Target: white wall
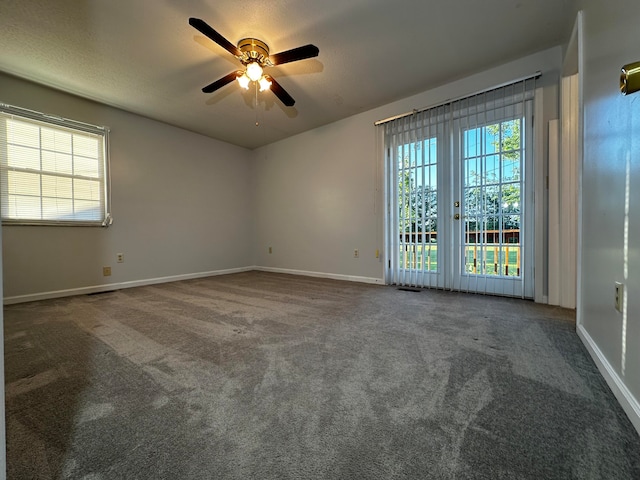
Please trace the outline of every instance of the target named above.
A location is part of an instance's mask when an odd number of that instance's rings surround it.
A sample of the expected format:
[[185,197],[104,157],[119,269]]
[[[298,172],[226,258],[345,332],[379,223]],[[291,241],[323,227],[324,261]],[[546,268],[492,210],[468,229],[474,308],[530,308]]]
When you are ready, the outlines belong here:
[[[640,3],[635,0],[621,0],[610,2],[588,0],[580,2],[584,13],[584,133],[581,283],[579,314],[579,332],[635,425],[640,430],[640,290],[640,93],[624,97],[619,94],[619,76],[622,65],[640,60],[640,44],[638,40],[638,24],[640,20]],[[626,285],[626,312],[621,314],[614,309],[614,284],[618,280]]]
[[[111,228],[31,227],[6,226],[4,236],[5,301],[30,300],[54,292],[110,285],[117,287],[130,282],[254,266],[370,281],[383,281],[383,204],[381,155],[376,150],[375,121],[500,84],[539,70],[543,72],[542,81],[554,94],[545,98],[545,117],[556,116],[555,93],[562,50],[557,47],[282,141],[252,152],[6,75],[0,75],[0,89],[4,102],[91,123],[104,124],[111,128],[112,209],[115,220]],[[112,266],[112,277],[102,277],[102,266]],[[114,255],[124,252],[126,263],[116,264]],[[359,249],[360,257],[354,259],[354,249]]]
[[[6,428],[5,413],[4,362],[4,328],[3,309],[1,308],[3,304],[3,291],[2,286],[3,282],[2,271],[2,258],[0,255],[0,480],[6,479]],[[0,221],[0,251],[2,246],[2,225]]]
[[[382,165],[380,155],[376,150],[376,136],[375,121],[492,87],[540,71],[544,73],[539,84],[548,86],[549,95],[545,94],[545,119],[555,118],[557,114],[557,85],[562,54],[561,49],[557,47],[381,107],[255,150],[252,188],[255,192],[256,226],[255,259],[257,265],[274,269],[306,271],[334,276],[355,277],[380,281],[384,277],[383,250]],[[359,259],[352,256],[356,247],[360,253]],[[380,250],[381,257],[376,259],[375,251]],[[274,253],[267,253],[270,245]]]
[[[374,203],[376,182],[375,131],[371,118],[352,117],[347,119],[265,147],[255,151],[253,183],[256,201],[256,241],[254,245],[256,262],[260,266],[372,279],[382,279],[381,261],[375,258],[375,249],[381,249],[381,211],[380,198]],[[359,258],[354,258],[354,249],[359,249]],[[270,245],[274,253],[267,253]]]
[[[253,221],[251,190],[247,188],[251,165],[251,151],[126,112],[82,99],[0,73],[0,101],[85,122],[110,126],[113,225],[109,228],[85,227],[7,226],[3,229],[4,285],[5,301],[31,299],[50,292],[132,282],[246,267],[252,265],[251,228]],[[112,277],[102,277],[102,266],[112,266]],[[116,253],[124,253],[125,263],[116,263]]]

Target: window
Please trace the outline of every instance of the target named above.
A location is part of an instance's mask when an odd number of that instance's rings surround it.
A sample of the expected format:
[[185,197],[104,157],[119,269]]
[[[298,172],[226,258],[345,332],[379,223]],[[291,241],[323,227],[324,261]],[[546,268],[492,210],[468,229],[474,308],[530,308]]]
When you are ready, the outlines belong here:
[[107,144],[108,129],[43,114],[6,105],[0,104],[0,197],[2,220],[4,224],[65,225],[98,225],[107,226],[110,222],[108,203],[109,198]]

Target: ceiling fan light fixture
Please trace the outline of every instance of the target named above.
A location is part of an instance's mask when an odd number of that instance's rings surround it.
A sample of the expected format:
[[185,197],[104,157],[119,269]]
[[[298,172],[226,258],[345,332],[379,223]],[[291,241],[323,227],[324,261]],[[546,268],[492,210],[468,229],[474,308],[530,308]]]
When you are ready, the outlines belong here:
[[245,72],[241,75],[237,77],[237,80],[240,85],[242,89],[248,90],[249,88],[250,79]]
[[246,74],[251,81],[257,81],[261,79],[263,72],[263,70],[261,66],[256,62],[252,62],[247,65],[246,70]]
[[261,92],[264,91],[269,90],[270,86],[271,88],[272,83],[266,76],[262,76],[258,82],[260,87],[259,91]]

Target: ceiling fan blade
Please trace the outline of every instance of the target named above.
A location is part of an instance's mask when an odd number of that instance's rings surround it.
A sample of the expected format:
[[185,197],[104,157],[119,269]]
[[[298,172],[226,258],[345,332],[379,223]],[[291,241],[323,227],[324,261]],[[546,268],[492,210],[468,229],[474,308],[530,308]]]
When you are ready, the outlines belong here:
[[200,19],[191,17],[189,20],[189,24],[195,28],[203,34],[228,51],[233,55],[237,57],[241,56],[242,54],[239,49],[220,34],[205,22]]
[[272,83],[270,88],[273,92],[284,105],[288,107],[292,107],[295,103],[295,101],[282,86],[278,83],[270,76],[264,75]]
[[278,65],[314,57],[318,56],[320,50],[315,45],[310,44],[268,56],[273,65]]
[[234,71],[210,84],[201,89],[205,93],[211,93],[230,83],[243,73],[240,71]]

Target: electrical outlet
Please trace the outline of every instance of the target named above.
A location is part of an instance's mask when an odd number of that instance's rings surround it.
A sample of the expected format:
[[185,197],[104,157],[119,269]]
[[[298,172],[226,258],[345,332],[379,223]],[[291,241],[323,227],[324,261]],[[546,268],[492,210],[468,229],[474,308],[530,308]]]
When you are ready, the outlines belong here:
[[117,256],[117,263],[123,263],[124,261],[124,254],[122,253],[118,253]]
[[268,248],[268,253],[271,254],[272,254],[272,248],[270,245]]
[[622,312],[623,299],[624,295],[624,286],[623,284],[619,282],[615,282],[615,308],[620,312]]
[[109,266],[104,266],[103,269],[103,276],[110,276],[111,274],[111,267]]
[[354,258],[359,258],[359,251],[358,249],[354,249]]

